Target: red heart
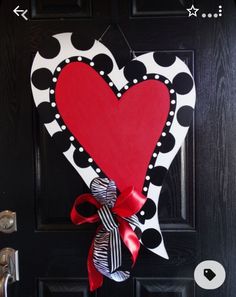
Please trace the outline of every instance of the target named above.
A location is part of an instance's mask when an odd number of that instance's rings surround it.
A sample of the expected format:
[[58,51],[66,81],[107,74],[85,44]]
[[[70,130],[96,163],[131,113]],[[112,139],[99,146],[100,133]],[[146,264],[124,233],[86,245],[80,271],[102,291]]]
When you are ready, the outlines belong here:
[[131,87],[122,96],[119,100],[107,83],[93,68],[84,63],[78,62],[73,62],[64,67],[58,78],[55,92],[57,107],[66,125],[71,132],[107,176],[115,181],[119,189],[122,190],[128,186],[133,185],[140,191],[142,190],[146,172],[154,149],[165,125],[170,107],[170,97],[168,89],[162,82],[153,79],[141,82]]

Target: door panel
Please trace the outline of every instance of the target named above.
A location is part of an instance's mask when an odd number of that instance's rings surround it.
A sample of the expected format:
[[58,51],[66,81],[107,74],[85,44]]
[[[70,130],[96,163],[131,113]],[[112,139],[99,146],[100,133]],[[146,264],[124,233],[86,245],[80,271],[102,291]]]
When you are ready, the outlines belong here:
[[149,1],[141,0],[133,0],[132,2],[131,0],[132,10],[132,16],[137,17],[143,17],[164,16],[182,16],[187,14],[186,7],[190,7],[193,1],[189,0],[169,0],[163,1],[147,0]]
[[154,297],[152,296],[159,297],[183,297],[194,296],[194,281],[191,279],[179,279],[171,278],[173,279],[157,278],[153,278],[147,279],[137,278],[135,284],[136,293],[135,297]]
[[89,297],[93,295],[89,292],[87,284],[88,279],[81,279],[77,278],[79,279],[62,280],[44,279],[40,279],[38,283],[39,293],[39,297],[61,297],[65,296],[72,297]]
[[77,1],[61,1],[59,2],[54,0],[48,1],[49,0],[44,1],[32,0],[31,10],[32,12],[32,18],[36,18],[40,19],[45,18],[58,18],[62,17],[69,18],[73,17],[80,18],[85,17],[87,18],[92,16],[92,1],[81,0]]
[[[236,177],[235,146],[236,140],[235,127],[235,101],[236,51],[235,32],[236,8],[233,1],[195,1],[195,5],[200,8],[200,13],[217,11],[218,4],[223,5],[223,18],[213,19],[188,18],[186,8],[192,6],[192,1],[121,0],[117,1],[63,1],[43,0],[21,1],[20,7],[30,9],[30,18],[27,22],[11,12],[19,3],[14,0],[0,2],[0,66],[0,144],[0,210],[10,209],[17,212],[18,231],[9,235],[1,234],[0,248],[9,246],[19,250],[20,282],[11,286],[11,295],[17,297],[79,296],[96,297],[210,297],[235,296],[236,284],[232,281],[236,276],[234,259],[236,240],[235,201]],[[40,45],[47,37],[57,33],[75,31],[86,37],[99,38],[111,23],[110,28],[101,40],[112,51],[120,68],[131,60],[132,53],[114,23],[118,22],[136,56],[151,51],[171,52],[177,55],[187,63],[195,77],[198,95],[195,117],[185,142],[172,164],[163,185],[159,206],[159,216],[166,246],[170,260],[163,259],[141,247],[140,255],[129,280],[123,283],[115,283],[105,278],[103,287],[94,293],[89,293],[86,266],[87,253],[95,232],[96,225],[82,226],[77,228],[70,223],[69,214],[75,198],[88,190],[85,184],[65,158],[57,149],[40,122],[32,99],[29,76],[32,60]],[[200,261],[211,259],[221,262],[225,266],[227,275],[226,283],[219,289],[213,292],[200,289],[195,284],[193,277],[194,268]],[[129,255],[125,252],[124,262],[129,263]]]

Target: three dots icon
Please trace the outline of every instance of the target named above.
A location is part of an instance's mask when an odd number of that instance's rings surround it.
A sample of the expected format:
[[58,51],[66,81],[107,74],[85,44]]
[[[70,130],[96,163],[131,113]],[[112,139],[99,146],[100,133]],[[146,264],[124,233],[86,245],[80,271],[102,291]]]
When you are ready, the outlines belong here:
[[222,5],[219,5],[218,8],[218,12],[214,13],[202,13],[202,18],[215,18],[222,17],[223,13],[223,9]]

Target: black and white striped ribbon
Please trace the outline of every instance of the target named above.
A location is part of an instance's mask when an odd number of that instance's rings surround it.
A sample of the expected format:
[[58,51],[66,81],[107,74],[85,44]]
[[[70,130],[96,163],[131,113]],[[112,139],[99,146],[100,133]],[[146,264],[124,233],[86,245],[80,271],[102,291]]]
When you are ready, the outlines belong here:
[[[122,255],[121,240],[119,232],[118,225],[114,218],[110,209],[114,206],[117,198],[116,186],[114,181],[110,180],[107,178],[95,178],[91,184],[91,190],[93,195],[100,203],[103,207],[98,210],[98,214],[102,222],[103,226],[97,233],[95,237],[94,246],[93,261],[96,268],[101,273],[109,278],[118,282],[126,280],[130,275],[130,271],[125,271],[119,270],[122,264]],[[134,215],[128,218],[124,218],[131,226],[135,227],[139,227],[139,222],[137,217]]]
[[118,224],[116,223],[110,210],[107,205],[104,205],[103,207],[98,210],[98,214],[101,220],[104,227],[110,234],[109,243],[110,241],[110,257],[111,269],[110,267],[111,273],[112,273],[121,266],[122,262],[121,247],[121,240],[118,228]]
[[95,266],[98,271],[107,277],[117,282],[121,282],[129,278],[130,276],[130,272],[128,271],[117,270],[112,273],[111,274],[108,255],[108,251],[110,248],[110,234],[105,228],[101,228],[97,234],[96,233],[94,244],[93,261]]

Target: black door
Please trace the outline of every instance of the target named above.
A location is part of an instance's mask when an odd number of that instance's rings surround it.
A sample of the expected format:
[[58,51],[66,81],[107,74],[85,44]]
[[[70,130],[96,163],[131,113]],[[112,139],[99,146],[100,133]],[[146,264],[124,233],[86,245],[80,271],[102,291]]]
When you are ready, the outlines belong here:
[[[11,234],[1,234],[0,248],[11,247],[19,251],[19,271],[20,281],[9,286],[9,296],[30,297],[114,296],[165,297],[221,296],[234,297],[236,290],[235,280],[236,222],[234,197],[236,188],[235,131],[236,120],[235,113],[236,44],[235,39],[236,6],[233,0],[217,1],[195,1],[195,7],[200,9],[195,16],[188,17],[187,8],[191,7],[193,1],[164,1],[130,0],[112,1],[104,0],[56,1],[50,0],[4,1],[0,1],[0,49],[1,57],[0,86],[1,90],[0,101],[0,210],[11,210],[17,213],[18,231]],[[170,259],[163,259],[142,248],[131,278],[123,283],[116,283],[106,279],[102,288],[93,293],[89,293],[86,265],[87,254],[95,231],[95,226],[83,226],[78,229],[72,225],[69,215],[75,197],[88,191],[87,187],[61,153],[57,151],[46,130],[40,123],[33,101],[30,86],[30,70],[33,58],[45,38],[60,32],[74,32],[97,39],[105,32],[102,41],[112,52],[120,68],[132,58],[132,50],[137,55],[152,51],[171,52],[185,61],[195,76],[197,91],[197,101],[195,117],[184,145],[172,164],[163,186],[159,206],[159,216],[166,246]],[[214,291],[204,290],[195,285],[193,274],[195,266],[203,260],[216,260],[225,266],[227,277],[222,287]],[[29,20],[17,16],[12,11],[19,5],[19,9],[30,11],[25,14]],[[127,40],[118,28],[118,23]],[[223,11],[219,13],[219,4]],[[111,23],[110,30],[105,31]]]

